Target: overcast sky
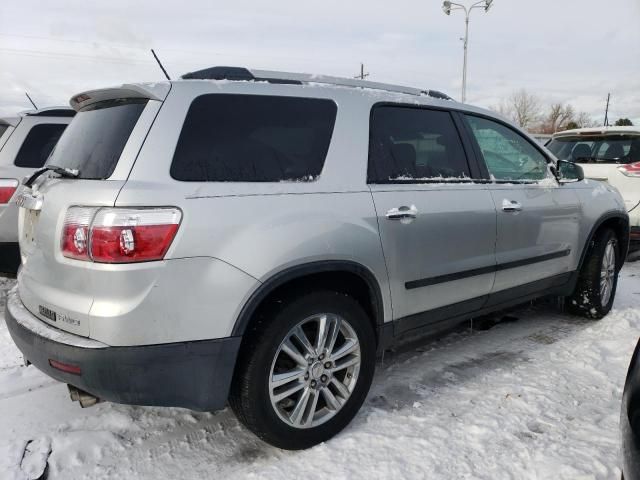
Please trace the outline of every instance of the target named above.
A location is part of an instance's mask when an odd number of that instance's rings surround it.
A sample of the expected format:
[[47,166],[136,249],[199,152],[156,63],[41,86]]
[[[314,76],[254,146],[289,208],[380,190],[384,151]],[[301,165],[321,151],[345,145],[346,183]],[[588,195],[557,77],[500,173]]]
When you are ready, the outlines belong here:
[[[155,48],[171,76],[214,65],[233,65],[344,76],[356,75],[362,61],[372,80],[440,90],[460,99],[464,19],[461,12],[443,15],[440,0],[394,0],[250,1],[184,0],[180,1],[84,0],[3,0],[0,9],[0,115],[12,114],[30,107],[23,91],[28,91],[39,106],[66,104],[70,96],[83,90],[128,82],[159,80],[163,78],[148,49]],[[491,108],[517,88],[525,88],[547,102],[568,102],[592,115],[595,120],[602,121],[607,93],[611,92],[610,118],[629,117],[640,125],[640,0],[495,0],[490,13],[475,9],[471,15],[467,102]]]

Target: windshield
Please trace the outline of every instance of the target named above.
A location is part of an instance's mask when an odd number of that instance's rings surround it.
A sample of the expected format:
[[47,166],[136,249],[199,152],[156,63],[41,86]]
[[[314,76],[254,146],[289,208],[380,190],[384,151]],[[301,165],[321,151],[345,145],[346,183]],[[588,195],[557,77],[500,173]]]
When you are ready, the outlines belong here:
[[86,179],[105,179],[111,176],[133,129],[147,103],[147,99],[115,99],[96,103],[80,110],[62,136],[46,164],[80,171],[77,178]]
[[575,135],[577,136],[559,137],[550,141],[547,147],[557,158],[577,163],[600,164],[627,164],[640,161],[640,135]]

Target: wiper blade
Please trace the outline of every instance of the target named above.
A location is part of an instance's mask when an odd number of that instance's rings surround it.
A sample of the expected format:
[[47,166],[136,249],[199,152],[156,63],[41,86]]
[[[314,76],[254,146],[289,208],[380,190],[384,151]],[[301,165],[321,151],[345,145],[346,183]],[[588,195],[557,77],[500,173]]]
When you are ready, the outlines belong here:
[[27,180],[24,184],[26,187],[30,187],[40,176],[46,172],[51,171],[65,178],[77,178],[79,175],[79,171],[75,169],[71,169],[57,166],[53,165],[48,165],[38,170],[30,177]]

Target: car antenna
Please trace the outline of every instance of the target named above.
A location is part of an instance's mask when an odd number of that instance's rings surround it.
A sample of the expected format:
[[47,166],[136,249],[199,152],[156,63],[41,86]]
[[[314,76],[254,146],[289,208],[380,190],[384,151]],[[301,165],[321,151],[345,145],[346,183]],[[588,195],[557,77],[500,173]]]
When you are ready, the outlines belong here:
[[38,108],[35,103],[29,95],[28,92],[25,92],[25,94],[28,99],[35,109],[37,110]]
[[159,66],[167,79],[168,80],[170,81],[171,79],[167,72],[163,66],[161,62],[153,49],[151,49],[151,53],[152,53]]

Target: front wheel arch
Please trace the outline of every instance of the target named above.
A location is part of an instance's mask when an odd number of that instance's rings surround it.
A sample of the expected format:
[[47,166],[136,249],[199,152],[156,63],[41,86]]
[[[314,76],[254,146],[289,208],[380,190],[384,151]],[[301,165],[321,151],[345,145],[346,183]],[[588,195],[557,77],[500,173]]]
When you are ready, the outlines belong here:
[[629,246],[629,235],[630,229],[628,216],[620,212],[617,211],[613,212],[609,212],[601,216],[593,226],[582,249],[580,260],[577,269],[578,273],[582,269],[590,246],[600,231],[608,228],[614,231],[618,239],[619,250],[619,254],[617,269],[620,270],[626,259]]

